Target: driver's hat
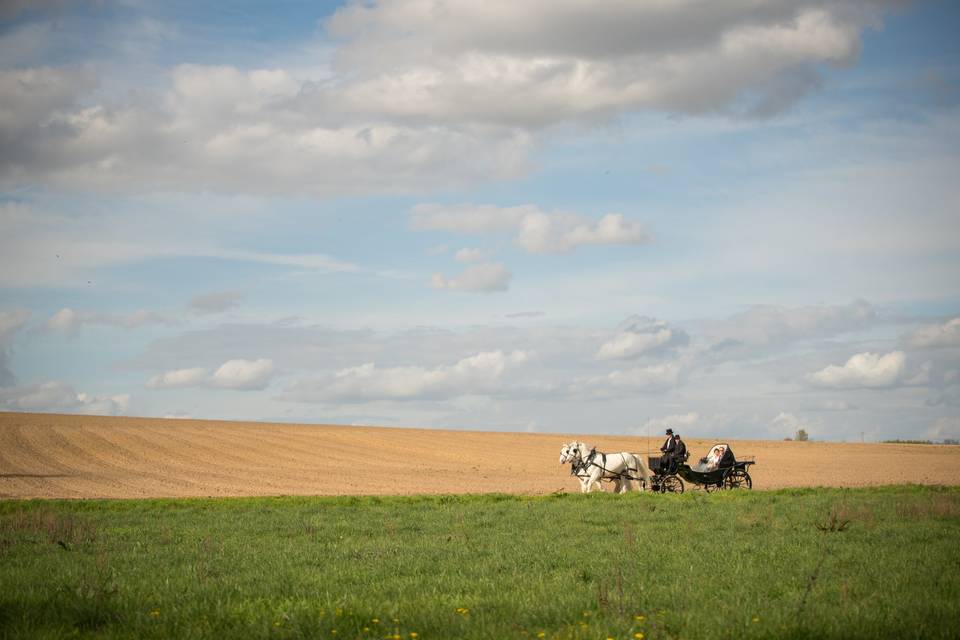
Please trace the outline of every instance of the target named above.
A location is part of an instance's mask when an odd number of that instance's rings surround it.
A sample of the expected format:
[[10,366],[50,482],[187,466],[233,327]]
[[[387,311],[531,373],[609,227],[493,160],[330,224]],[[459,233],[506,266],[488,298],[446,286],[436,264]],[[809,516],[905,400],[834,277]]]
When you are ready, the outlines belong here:
[[666,434],[668,435],[672,435],[673,433],[673,432],[672,428],[667,428],[666,430]]

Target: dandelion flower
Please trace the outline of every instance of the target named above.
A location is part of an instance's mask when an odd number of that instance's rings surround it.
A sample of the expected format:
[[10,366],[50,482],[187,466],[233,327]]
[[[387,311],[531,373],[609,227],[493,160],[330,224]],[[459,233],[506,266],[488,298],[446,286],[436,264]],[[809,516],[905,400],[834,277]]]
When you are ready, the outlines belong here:
[[760,620],[761,619],[757,616],[755,616],[752,618],[752,622],[754,623],[758,623]]
[[160,609],[154,609],[149,612],[150,617],[159,617],[160,613]]
[[644,636],[645,635],[641,632],[638,632],[634,633],[634,638],[637,640],[643,640]]
[[410,632],[409,635],[410,638],[416,638],[418,637],[418,633],[416,632]]

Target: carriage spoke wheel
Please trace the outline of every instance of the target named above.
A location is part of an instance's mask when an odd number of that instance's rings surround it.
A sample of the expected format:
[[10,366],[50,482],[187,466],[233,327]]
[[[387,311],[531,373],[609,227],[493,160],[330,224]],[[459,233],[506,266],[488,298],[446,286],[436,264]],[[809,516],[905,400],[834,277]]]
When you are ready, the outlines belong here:
[[739,469],[735,469],[726,475],[723,482],[724,489],[737,489],[741,488],[752,489],[752,481],[749,475],[745,470]]
[[661,482],[661,492],[667,492],[678,493],[682,494],[684,491],[684,485],[681,479],[676,476],[668,476]]

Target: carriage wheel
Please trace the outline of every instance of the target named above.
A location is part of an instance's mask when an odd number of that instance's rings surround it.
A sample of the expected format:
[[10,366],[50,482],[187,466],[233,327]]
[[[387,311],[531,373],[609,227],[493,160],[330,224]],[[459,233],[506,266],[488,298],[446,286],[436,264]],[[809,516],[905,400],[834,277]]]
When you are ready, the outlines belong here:
[[737,489],[741,488],[752,489],[752,481],[749,475],[745,470],[739,469],[734,469],[724,477],[723,485],[725,489]]
[[707,493],[719,490],[721,487],[721,483],[714,483],[710,483],[703,484],[703,488]]
[[663,480],[661,484],[661,492],[669,492],[682,494],[684,491],[684,485],[681,479],[676,476],[669,476]]

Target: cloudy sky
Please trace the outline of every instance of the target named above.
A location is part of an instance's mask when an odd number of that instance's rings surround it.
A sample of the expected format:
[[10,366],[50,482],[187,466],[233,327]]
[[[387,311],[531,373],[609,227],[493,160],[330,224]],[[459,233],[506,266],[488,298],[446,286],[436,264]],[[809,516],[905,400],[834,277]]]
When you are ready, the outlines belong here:
[[579,1],[569,0],[386,0],[362,2],[21,2],[0,3],[0,410],[556,432],[642,434],[672,426],[689,436],[783,438],[803,427],[816,439],[960,438],[960,30],[960,10],[952,0],[911,3],[879,0]]

